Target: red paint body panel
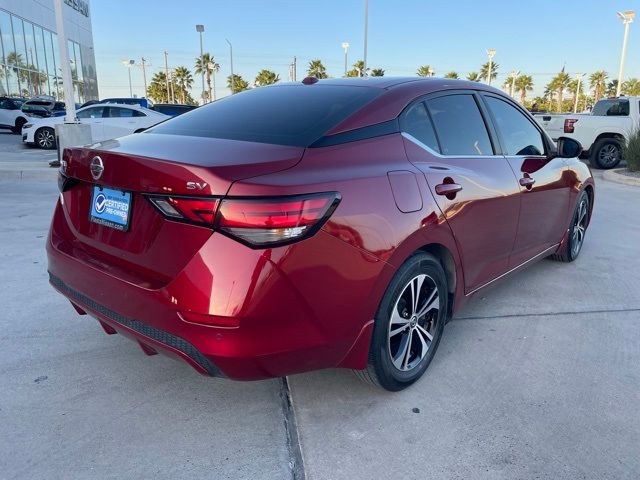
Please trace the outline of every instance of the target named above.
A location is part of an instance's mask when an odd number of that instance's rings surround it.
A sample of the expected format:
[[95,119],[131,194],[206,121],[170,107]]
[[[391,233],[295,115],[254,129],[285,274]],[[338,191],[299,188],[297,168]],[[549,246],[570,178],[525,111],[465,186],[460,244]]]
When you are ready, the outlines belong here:
[[[576,159],[534,159],[489,157],[479,169],[477,159],[437,157],[399,133],[318,148],[302,148],[237,141],[153,134],[148,133],[64,152],[69,176],[80,181],[62,194],[54,212],[47,248],[52,284],[79,309],[99,319],[106,331],[122,333],[141,342],[146,353],[160,352],[186,361],[202,374],[221,374],[234,379],[251,380],[332,367],[365,368],[374,320],[382,296],[398,268],[419,248],[439,253],[448,273],[454,312],[478,289],[548,247],[562,242],[579,192],[594,185],[588,168]],[[212,195],[228,198],[296,195],[338,191],[341,200],[321,229],[308,238],[290,245],[254,249],[210,227],[168,220],[145,198],[145,194]],[[393,119],[415,98],[436,90],[468,88],[496,91],[483,86],[444,80],[377,80],[356,80],[364,87],[382,89],[384,93],[332,129],[333,134]],[[93,183],[133,192],[131,227],[123,233],[87,220]],[[450,198],[434,193],[436,187],[450,177],[464,188]],[[102,158],[106,172],[97,182],[90,178],[89,163],[96,154]],[[537,180],[531,191],[518,185],[518,177],[526,173]],[[188,181],[208,184],[196,193],[186,187]]]

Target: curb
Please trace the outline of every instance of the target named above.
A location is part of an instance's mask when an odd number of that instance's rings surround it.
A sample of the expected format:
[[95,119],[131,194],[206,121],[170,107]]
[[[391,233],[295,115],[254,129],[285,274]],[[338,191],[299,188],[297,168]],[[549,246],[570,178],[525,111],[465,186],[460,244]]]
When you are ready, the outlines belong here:
[[632,186],[636,186],[640,187],[640,177],[632,177],[624,175],[618,172],[627,169],[621,168],[618,169],[606,170],[603,173],[603,179],[613,182],[627,185]]
[[57,180],[58,168],[52,168],[45,170],[0,170],[0,181],[9,180],[23,180],[27,181],[34,180],[42,180],[53,181]]

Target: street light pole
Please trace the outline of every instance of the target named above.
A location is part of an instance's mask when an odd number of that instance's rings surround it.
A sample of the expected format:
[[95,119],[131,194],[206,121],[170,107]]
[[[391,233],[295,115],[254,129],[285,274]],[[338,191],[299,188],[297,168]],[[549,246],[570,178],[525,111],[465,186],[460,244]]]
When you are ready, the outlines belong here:
[[144,89],[144,93],[143,97],[146,97],[148,93],[147,92],[147,82],[146,71],[146,67],[151,66],[146,60],[144,57],[141,57],[141,62],[140,67],[142,68],[143,74]]
[[486,81],[487,81],[488,85],[491,85],[492,70],[493,64],[493,57],[494,57],[496,53],[496,49],[489,49],[488,48],[487,53],[489,59],[489,63]]
[[231,80],[231,94],[233,95],[235,92],[234,71],[233,70],[233,51],[231,42],[227,39],[225,39],[229,46],[230,52],[230,60]]
[[364,43],[363,66],[363,70],[360,74],[360,76],[365,76],[367,71],[367,54],[368,32],[368,0],[365,0],[365,4],[364,33]]
[[581,81],[584,74],[582,73],[576,73],[577,84],[576,89],[574,107],[574,113],[577,113],[579,101],[579,97],[581,85]]
[[170,94],[169,79],[168,58],[168,52],[164,50],[165,64],[165,78],[166,82],[167,98],[167,103],[171,102],[170,101]]
[[344,74],[345,78],[347,76],[348,60],[348,50],[350,45],[347,41],[342,43],[342,47],[344,50]]
[[125,67],[127,67],[128,73],[129,85],[130,93],[130,97],[133,97],[132,89],[131,72],[131,66],[135,65],[135,60],[129,59],[131,60],[123,60],[122,62]]
[[628,10],[624,12],[617,12],[618,17],[622,20],[625,27],[621,57],[618,78],[618,82],[616,92],[616,97],[620,97],[623,78],[624,66],[626,54],[628,38],[629,31],[630,25],[633,21],[635,16],[635,11]]
[[520,73],[520,71],[513,71],[511,75],[512,75],[512,79],[511,83],[510,94],[511,97],[514,97],[515,89],[515,82]]
[[200,38],[200,61],[202,73],[202,92],[201,96],[203,105],[205,102],[205,71],[206,67],[204,64],[203,41],[204,25],[198,24],[196,26],[196,30],[199,34]]

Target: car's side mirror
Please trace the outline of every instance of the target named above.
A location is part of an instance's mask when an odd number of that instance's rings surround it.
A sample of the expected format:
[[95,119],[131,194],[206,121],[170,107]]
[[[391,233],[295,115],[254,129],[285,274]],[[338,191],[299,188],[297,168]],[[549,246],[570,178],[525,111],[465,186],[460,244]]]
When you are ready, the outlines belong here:
[[567,137],[560,137],[557,141],[557,153],[558,157],[563,158],[574,158],[578,157],[583,152],[583,148],[579,142],[571,138]]

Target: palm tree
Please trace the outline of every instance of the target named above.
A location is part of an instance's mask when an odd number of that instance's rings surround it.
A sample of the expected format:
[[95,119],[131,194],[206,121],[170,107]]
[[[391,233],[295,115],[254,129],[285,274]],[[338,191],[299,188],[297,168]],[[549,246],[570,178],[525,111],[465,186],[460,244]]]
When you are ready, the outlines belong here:
[[274,72],[269,70],[263,69],[257,75],[255,79],[255,86],[264,86],[274,84],[280,80],[278,75]]
[[455,79],[459,79],[459,76],[457,72],[453,71],[449,72],[444,75],[444,78]]
[[193,85],[194,80],[190,70],[183,66],[175,67],[174,75],[175,81],[178,87],[181,100],[181,103],[186,103],[186,98],[188,91]]
[[[488,75],[490,62],[487,62],[481,66],[480,73],[480,79],[486,81]],[[498,74],[499,64],[495,63],[496,62],[491,62],[491,79],[492,81],[496,78]]]
[[326,69],[321,60],[316,59],[311,61],[310,61],[308,66],[307,75],[313,77],[320,79],[324,79],[328,78],[326,71]]
[[533,85],[534,85],[532,77],[529,75],[521,75],[516,78],[515,87],[516,91],[520,93],[520,104],[524,105],[526,98],[526,93],[533,90]]
[[606,82],[608,78],[608,74],[605,70],[601,70],[595,72],[590,75],[589,80],[590,86],[594,91],[594,100],[597,102],[602,96],[605,90],[606,86]]
[[434,75],[435,73],[434,69],[431,66],[427,65],[423,65],[418,68],[418,69],[416,73],[417,76],[422,77],[430,77]]
[[470,72],[467,76],[466,78],[468,81],[479,82],[482,80],[481,76],[476,72]]
[[625,95],[632,96],[640,96],[640,80],[637,78],[632,78],[622,83],[622,91]]
[[618,80],[614,79],[607,84],[605,92],[606,95],[612,97],[616,95],[617,91],[618,84]]
[[[201,57],[196,58],[194,71],[196,75],[201,75],[204,73],[207,84],[208,94],[208,101],[215,100],[215,73],[219,71],[220,65],[215,60],[213,55],[206,51]],[[213,80],[213,98],[212,95],[212,78]]]
[[365,69],[364,62],[363,60],[358,60],[353,64],[352,69],[347,72],[346,76],[349,77],[364,77],[368,75],[369,68]]
[[240,75],[234,73],[233,78],[233,84],[232,81],[232,77],[230,74],[227,78],[227,87],[232,90],[232,93],[238,93],[248,89],[249,85],[247,81],[243,79]]
[[557,111],[560,112],[562,111],[563,96],[565,91],[569,86],[571,82],[571,79],[568,73],[560,72],[554,77],[552,79],[548,85],[547,84],[548,91],[553,92],[557,95]]
[[380,68],[376,68],[371,70],[371,76],[374,77],[383,77],[385,73],[385,70]]

